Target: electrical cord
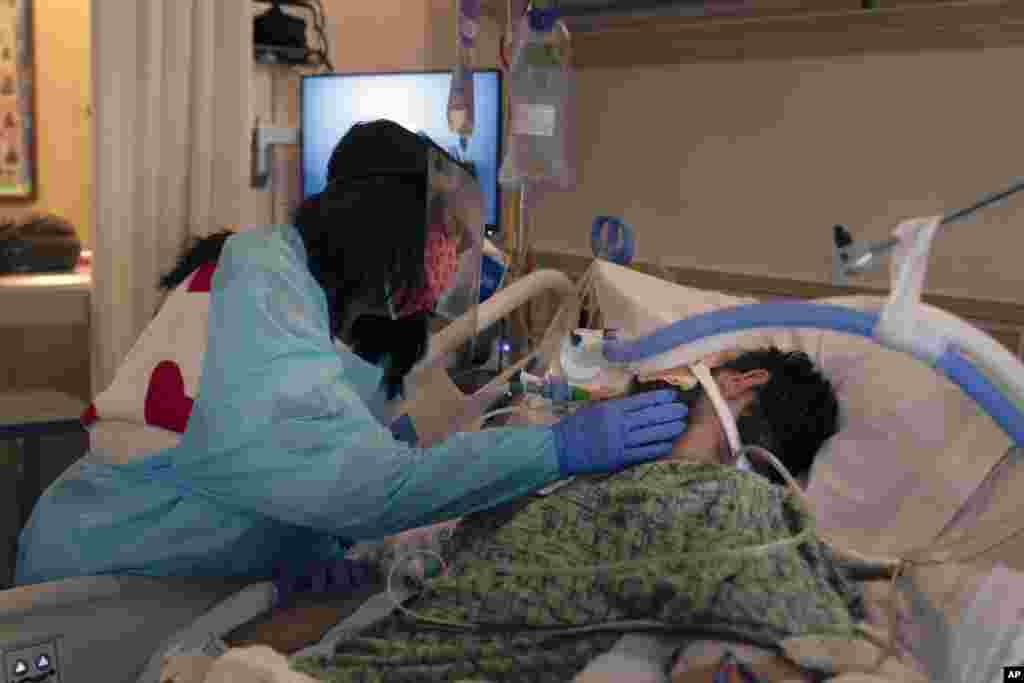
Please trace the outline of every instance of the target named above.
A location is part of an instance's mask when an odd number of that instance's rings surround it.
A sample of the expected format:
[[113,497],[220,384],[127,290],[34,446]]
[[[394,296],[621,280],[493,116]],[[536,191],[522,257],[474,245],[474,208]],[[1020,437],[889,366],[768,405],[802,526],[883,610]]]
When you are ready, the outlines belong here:
[[[439,560],[442,576],[448,576],[449,565],[439,553],[426,549],[417,549],[397,559],[387,574],[386,592],[395,610],[422,627],[440,630],[485,634],[506,633],[521,633],[546,634],[552,637],[575,636],[598,632],[660,632],[739,641],[784,654],[783,642],[785,635],[770,636],[757,632],[764,626],[755,621],[748,624],[707,622],[703,623],[674,624],[655,620],[626,620],[574,625],[552,625],[474,620],[464,622],[426,616],[407,606],[404,600],[421,594],[422,590],[413,589],[412,596],[397,597],[394,588],[394,579],[401,562],[411,562],[419,553]],[[672,556],[584,567],[562,567],[539,569],[532,567],[499,564],[495,566],[497,575],[558,576],[586,576],[601,572],[616,572],[645,565],[649,567],[665,560],[679,558]],[[745,556],[760,557],[782,549],[802,545],[815,537],[814,525],[809,525],[786,539],[765,544],[734,549],[687,553],[692,557],[712,558],[730,556]],[[824,629],[814,634],[820,637],[830,636],[847,637],[857,633],[876,643],[879,637],[873,630],[857,624],[852,632],[846,628]],[[777,468],[790,487],[799,488],[782,463],[771,453],[758,447],[749,447]],[[505,409],[483,416],[481,423],[498,414],[527,411],[516,409]],[[429,581],[431,577],[422,574],[420,581]],[[798,505],[805,501],[798,497]]]

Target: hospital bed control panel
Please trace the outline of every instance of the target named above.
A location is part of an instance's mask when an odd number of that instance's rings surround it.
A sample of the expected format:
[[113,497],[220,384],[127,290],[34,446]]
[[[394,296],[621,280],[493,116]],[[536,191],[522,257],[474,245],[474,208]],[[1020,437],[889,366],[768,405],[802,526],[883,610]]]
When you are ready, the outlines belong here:
[[62,679],[60,673],[57,655],[57,644],[55,640],[49,640],[8,650],[3,652],[4,671],[0,679],[1,683],[60,683]]

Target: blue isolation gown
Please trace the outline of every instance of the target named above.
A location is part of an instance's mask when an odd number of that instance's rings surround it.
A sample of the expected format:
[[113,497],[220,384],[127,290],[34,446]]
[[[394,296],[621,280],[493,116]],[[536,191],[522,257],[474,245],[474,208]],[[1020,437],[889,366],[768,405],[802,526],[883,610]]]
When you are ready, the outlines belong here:
[[45,490],[20,538],[16,582],[21,585],[85,575],[120,573],[159,576],[242,576],[267,579],[281,565],[296,567],[339,556],[347,545],[490,507],[537,489],[559,477],[555,438],[550,428],[505,428],[453,435],[443,444],[427,449],[406,446],[375,419],[368,405],[381,387],[382,371],[349,352],[338,350],[330,337],[326,297],[308,270],[304,245],[293,226],[275,226],[238,234],[227,241],[212,284],[208,341],[198,397],[180,445],[124,465],[107,464],[99,453],[90,453]]

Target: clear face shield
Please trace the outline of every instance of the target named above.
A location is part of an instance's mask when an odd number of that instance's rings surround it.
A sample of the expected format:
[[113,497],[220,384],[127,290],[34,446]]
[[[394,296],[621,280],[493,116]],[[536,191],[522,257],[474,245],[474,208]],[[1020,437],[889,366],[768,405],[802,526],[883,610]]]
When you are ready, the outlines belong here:
[[[484,233],[483,194],[478,181],[470,171],[430,141],[428,159],[427,244],[426,253],[427,281],[425,289],[401,307],[401,312],[433,310],[436,316],[447,323],[445,333],[467,341],[468,353],[472,355],[476,346]],[[413,440],[425,448],[442,440],[453,431],[453,425],[463,426],[478,418],[493,400],[467,396],[452,383],[443,356],[419,366],[406,379],[406,398],[395,414],[404,414],[412,427]]]
[[392,309],[392,316],[400,317],[432,309],[439,317],[460,328],[459,335],[469,339],[476,338],[477,310],[479,305],[484,227],[483,209],[484,201],[479,182],[469,170],[424,136],[423,141],[429,145],[427,160],[428,189],[427,202],[425,258],[426,282],[420,291],[391,298],[400,302],[398,310]]

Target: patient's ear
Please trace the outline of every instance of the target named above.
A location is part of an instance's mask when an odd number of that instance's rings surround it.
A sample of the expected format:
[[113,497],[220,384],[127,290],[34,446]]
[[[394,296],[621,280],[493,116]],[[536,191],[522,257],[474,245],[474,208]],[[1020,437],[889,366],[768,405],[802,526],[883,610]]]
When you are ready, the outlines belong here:
[[719,369],[718,373],[716,378],[723,395],[727,399],[737,399],[749,391],[768,382],[771,377],[770,372],[764,369],[758,369],[742,372],[726,369]]

